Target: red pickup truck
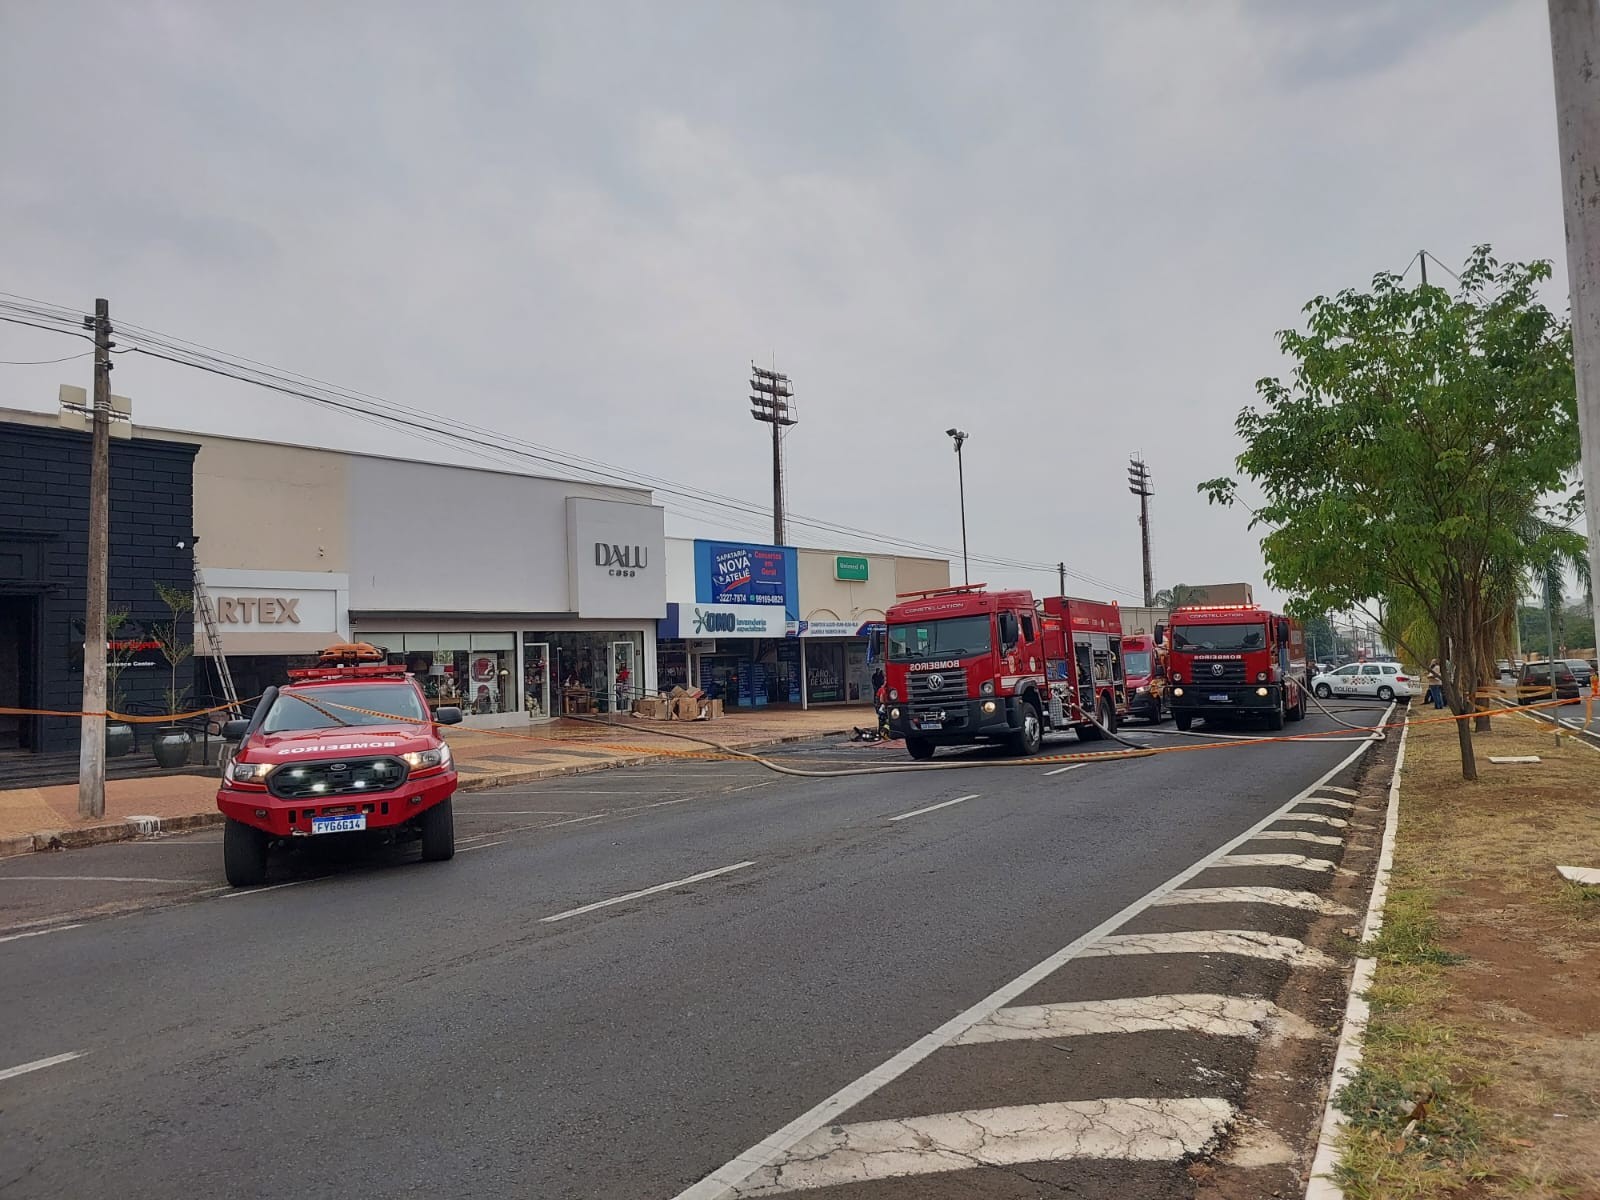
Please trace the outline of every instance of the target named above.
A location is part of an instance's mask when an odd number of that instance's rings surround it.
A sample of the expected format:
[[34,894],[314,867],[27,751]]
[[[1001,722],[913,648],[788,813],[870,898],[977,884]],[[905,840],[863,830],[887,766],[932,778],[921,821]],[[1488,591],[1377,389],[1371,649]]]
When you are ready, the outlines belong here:
[[224,862],[227,881],[235,887],[259,885],[266,877],[269,851],[296,839],[338,834],[377,836],[391,840],[420,839],[424,861],[447,861],[454,855],[453,803],[458,777],[440,727],[463,719],[458,707],[430,711],[420,686],[401,668],[385,664],[382,650],[362,643],[329,648],[317,667],[289,671],[289,684],[266,690],[250,719],[226,722],[222,736],[238,745],[225,764],[216,804],[225,817]]

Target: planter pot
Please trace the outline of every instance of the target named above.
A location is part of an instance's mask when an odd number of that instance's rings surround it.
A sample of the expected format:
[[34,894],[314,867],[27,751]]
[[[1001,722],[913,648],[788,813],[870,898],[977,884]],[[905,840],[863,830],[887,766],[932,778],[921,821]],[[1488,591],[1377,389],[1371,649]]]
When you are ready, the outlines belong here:
[[191,743],[188,733],[181,729],[168,727],[161,730],[153,740],[153,750],[155,759],[158,765],[164,768],[172,768],[186,765],[189,758]]
[[107,758],[121,757],[127,754],[135,747],[134,729],[129,724],[112,722],[105,726],[105,751]]

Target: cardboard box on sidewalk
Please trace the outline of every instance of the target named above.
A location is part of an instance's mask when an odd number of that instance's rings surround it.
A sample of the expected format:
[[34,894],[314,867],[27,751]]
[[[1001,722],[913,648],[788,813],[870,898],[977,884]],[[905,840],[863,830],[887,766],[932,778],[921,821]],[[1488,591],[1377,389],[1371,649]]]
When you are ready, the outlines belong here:
[[671,702],[667,697],[655,696],[644,696],[635,701],[633,709],[635,715],[654,720],[667,720],[671,714]]

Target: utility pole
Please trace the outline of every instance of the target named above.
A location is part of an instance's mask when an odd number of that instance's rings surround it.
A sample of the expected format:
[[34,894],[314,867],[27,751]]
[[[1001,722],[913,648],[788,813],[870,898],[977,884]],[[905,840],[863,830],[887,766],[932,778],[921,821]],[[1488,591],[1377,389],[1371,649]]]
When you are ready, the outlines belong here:
[[1153,494],[1148,466],[1138,454],[1130,458],[1128,470],[1129,491],[1140,498],[1140,522],[1142,552],[1144,607],[1153,607],[1153,583],[1149,521],[1149,499]]
[[951,426],[946,432],[952,438],[958,462],[958,481],[962,543],[963,572],[964,584],[970,584],[970,573],[968,565],[967,535],[965,513],[964,486],[964,472],[962,450],[964,443],[968,436],[967,432]]
[[1065,565],[1064,561],[1058,563],[1059,590],[1058,595],[1064,597],[1066,593],[1065,579],[1066,579]]
[[1592,576],[1600,567],[1600,176],[1600,78],[1593,66],[1600,58],[1600,15],[1593,0],[1548,0],[1566,241],[1589,560]]
[[793,392],[789,378],[773,369],[768,371],[751,363],[751,414],[754,419],[772,426],[774,545],[786,545],[783,490],[783,469],[781,440],[784,429],[797,423],[792,404]]
[[84,318],[85,327],[94,330],[94,355],[92,437],[87,556],[83,678],[78,811],[79,818],[96,818],[105,815],[105,740],[107,693],[107,608],[110,399],[111,331],[108,300],[97,298],[94,318]]

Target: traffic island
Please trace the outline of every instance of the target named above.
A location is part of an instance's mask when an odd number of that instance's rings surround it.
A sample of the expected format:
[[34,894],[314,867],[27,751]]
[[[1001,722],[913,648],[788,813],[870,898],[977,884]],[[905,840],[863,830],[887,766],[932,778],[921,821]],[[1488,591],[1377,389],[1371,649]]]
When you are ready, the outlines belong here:
[[1600,861],[1600,744],[1575,736],[1555,747],[1550,726],[1523,716],[1495,717],[1492,732],[1474,736],[1481,778],[1463,783],[1455,730],[1447,723],[1412,726],[1399,786],[1399,822],[1393,870],[1380,933],[1366,947],[1377,960],[1359,1068],[1334,1100],[1345,1119],[1334,1178],[1348,1200],[1381,1200],[1388,1197],[1600,1197],[1600,888],[1562,878],[1557,865]]

